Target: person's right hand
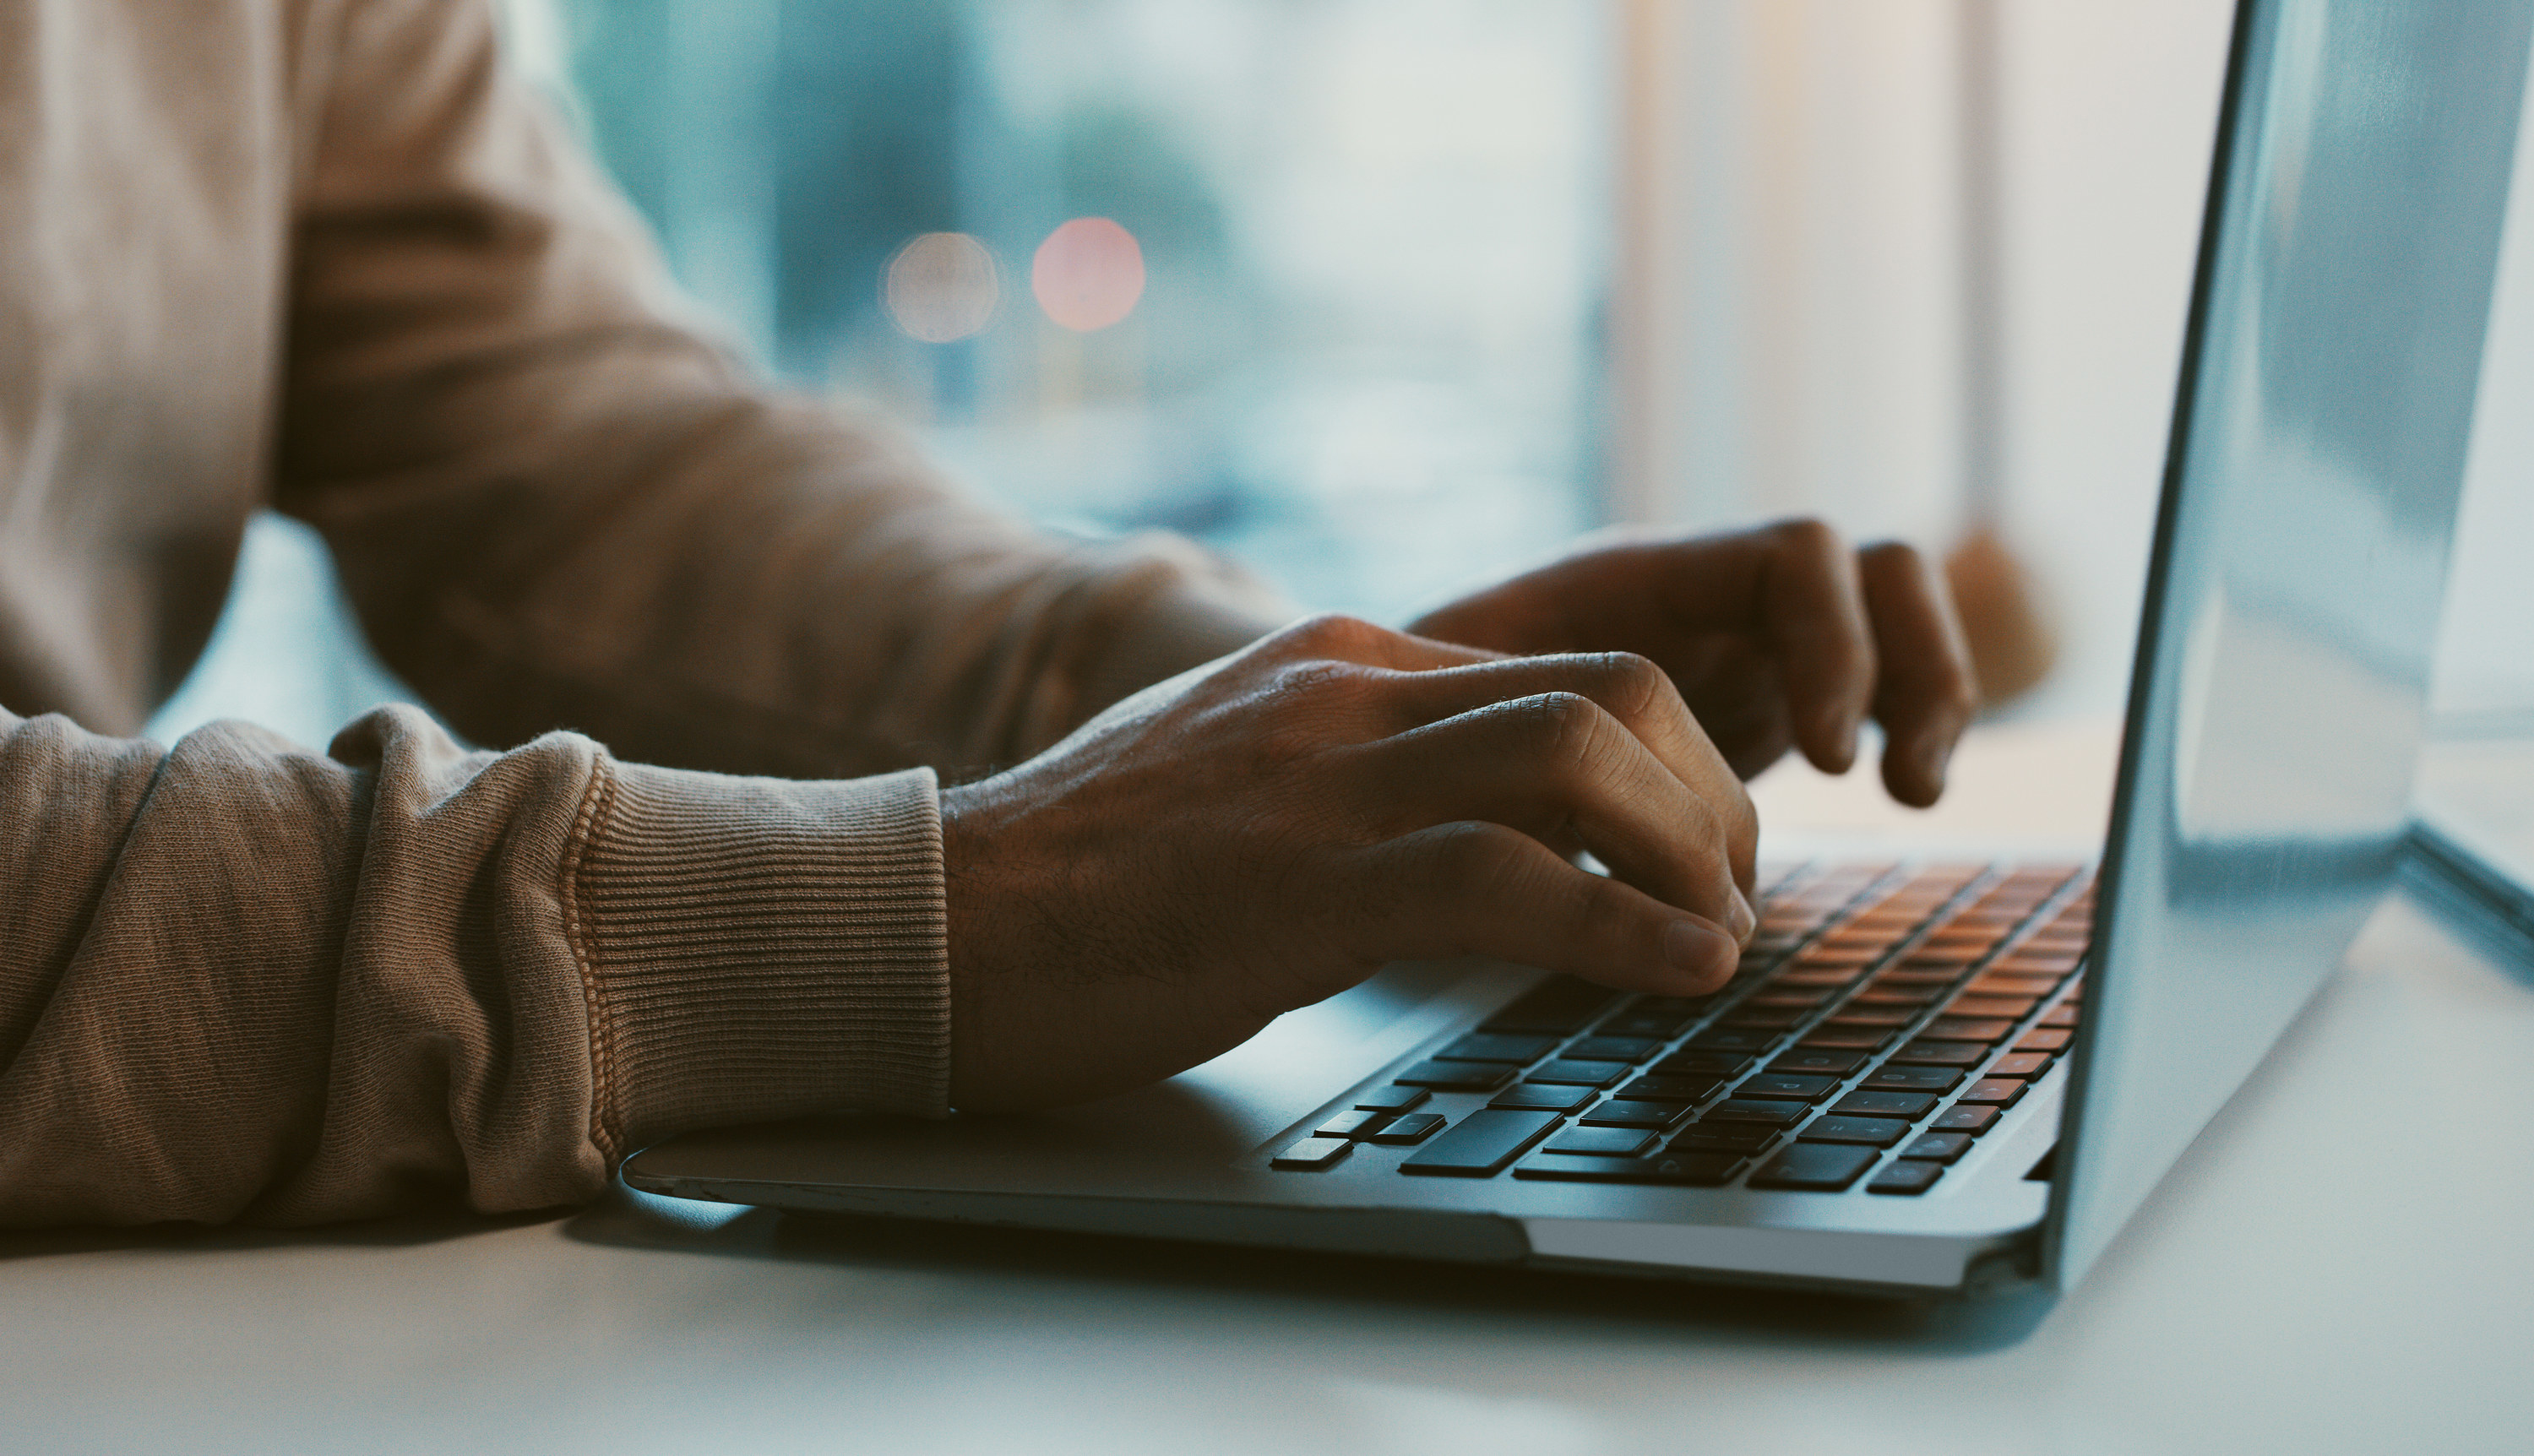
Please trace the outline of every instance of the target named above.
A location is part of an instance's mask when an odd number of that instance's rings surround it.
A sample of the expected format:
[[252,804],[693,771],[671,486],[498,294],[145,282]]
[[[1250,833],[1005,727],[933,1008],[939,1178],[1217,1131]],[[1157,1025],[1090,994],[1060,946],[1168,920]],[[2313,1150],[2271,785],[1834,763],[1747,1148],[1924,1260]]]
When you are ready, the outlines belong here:
[[[1164,1078],[1241,1043],[1277,1015],[1347,989],[1391,960],[1479,954],[1574,974],[1614,988],[1683,996],[1714,990],[1729,976],[1751,932],[1756,818],[1743,789],[1658,666],[1633,654],[1498,655],[1323,616],[1119,701],[1049,751],[1007,771],[942,795],[953,1015],[952,1105],[975,1112],[1071,1103]],[[1569,861],[1580,847],[1612,870],[1605,879]]]

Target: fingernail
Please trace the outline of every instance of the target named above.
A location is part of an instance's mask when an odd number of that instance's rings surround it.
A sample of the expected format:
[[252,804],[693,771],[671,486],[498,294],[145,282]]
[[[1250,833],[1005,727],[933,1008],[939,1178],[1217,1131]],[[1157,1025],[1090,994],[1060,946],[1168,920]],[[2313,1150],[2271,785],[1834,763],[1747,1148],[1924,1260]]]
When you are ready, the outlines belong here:
[[1748,944],[1756,931],[1757,916],[1748,898],[1737,886],[1733,891],[1728,928],[1738,947]]
[[1666,960],[1675,969],[1712,983],[1729,975],[1739,958],[1739,944],[1708,921],[1684,918],[1673,921],[1666,929],[1663,945]]

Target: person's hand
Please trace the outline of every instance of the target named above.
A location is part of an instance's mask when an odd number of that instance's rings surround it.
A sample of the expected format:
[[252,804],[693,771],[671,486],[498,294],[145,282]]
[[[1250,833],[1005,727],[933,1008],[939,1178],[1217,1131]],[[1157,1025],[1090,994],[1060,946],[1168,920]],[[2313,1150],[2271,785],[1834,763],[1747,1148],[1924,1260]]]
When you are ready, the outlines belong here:
[[1741,533],[1701,538],[1616,538],[1440,608],[1410,626],[1417,635],[1510,653],[1625,650],[1645,655],[1667,671],[1698,721],[1739,774],[1752,777],[1795,745],[1824,771],[1844,772],[1855,758],[1860,721],[1870,713],[1885,729],[1883,779],[1895,799],[1924,808],[1940,796],[1951,752],[1976,706],[1975,685],[1962,634],[1942,579],[1911,547],[1891,542],[1852,552],[1822,522],[1796,519]]
[[[1341,992],[1392,960],[1480,954],[1575,974],[1615,988],[1693,996],[1722,984],[1750,934],[1756,819],[1739,781],[1657,664],[1625,653],[1501,657],[1339,618],[1312,619],[1128,698],[1020,766],[942,795],[953,1024],[951,1102],[969,1112],[1062,1104],[1158,1080],[1239,1044],[1280,1013]],[[1569,860],[1588,849],[1612,872],[1595,876]]]

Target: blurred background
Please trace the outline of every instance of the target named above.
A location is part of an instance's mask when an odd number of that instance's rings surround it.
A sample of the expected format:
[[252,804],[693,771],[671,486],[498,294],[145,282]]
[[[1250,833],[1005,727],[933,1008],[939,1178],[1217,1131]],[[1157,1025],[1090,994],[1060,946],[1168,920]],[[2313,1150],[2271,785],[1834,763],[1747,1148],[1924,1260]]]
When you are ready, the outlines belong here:
[[[1161,525],[1245,558],[1301,603],[1396,621],[1454,589],[1549,555],[1580,531],[1618,521],[1712,527],[1811,511],[1862,537],[1900,533],[1944,552],[1974,536],[2029,585],[2037,681],[1999,713],[2031,721],[2108,716],[2124,691],[2231,10],[2223,0],[2140,0],[2118,7],[1981,0],[504,0],[513,63],[555,100],[650,220],[679,278],[726,320],[731,343],[791,389],[881,400],[977,488],[1054,526],[1090,535]],[[2510,226],[2439,698],[2453,722],[2519,723],[2534,704],[2534,580],[2514,565],[2534,531],[2534,221]],[[262,519],[211,656],[152,726],[163,738],[213,716],[251,716],[313,743],[397,688],[361,649],[313,536]]]

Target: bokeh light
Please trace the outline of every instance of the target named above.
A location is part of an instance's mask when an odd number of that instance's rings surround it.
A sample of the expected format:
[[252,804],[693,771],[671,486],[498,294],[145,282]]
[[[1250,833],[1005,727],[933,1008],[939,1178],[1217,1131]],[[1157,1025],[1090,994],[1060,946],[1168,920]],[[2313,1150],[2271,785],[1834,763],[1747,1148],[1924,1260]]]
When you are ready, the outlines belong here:
[[1139,299],[1146,279],[1140,245],[1129,231],[1109,217],[1076,217],[1059,225],[1040,244],[1032,264],[1032,290],[1049,319],[1067,329],[1087,333],[1108,328],[1128,317]]
[[909,336],[930,343],[947,343],[976,334],[989,324],[1000,299],[997,272],[991,252],[975,237],[959,232],[927,232],[910,239],[889,261],[884,274],[882,304],[897,327]]

